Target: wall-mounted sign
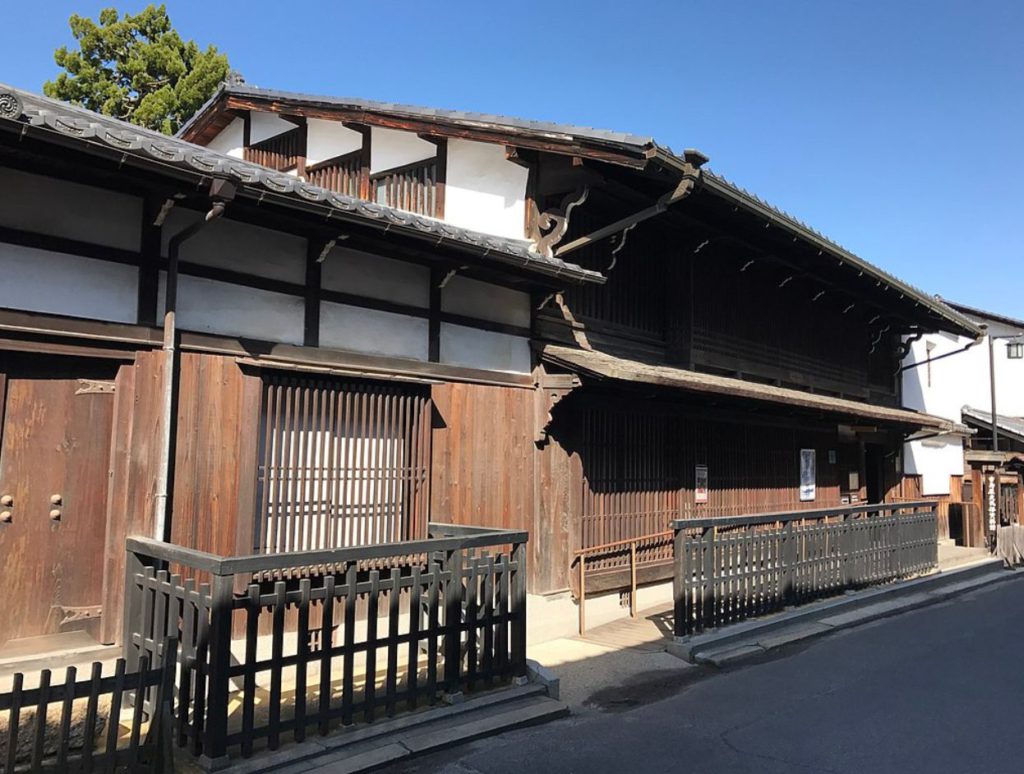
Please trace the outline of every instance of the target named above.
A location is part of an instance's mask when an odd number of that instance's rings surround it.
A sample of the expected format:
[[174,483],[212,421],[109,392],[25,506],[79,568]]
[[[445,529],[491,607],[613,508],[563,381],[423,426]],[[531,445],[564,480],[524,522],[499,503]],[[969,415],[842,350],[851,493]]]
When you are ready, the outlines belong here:
[[695,465],[695,481],[694,494],[696,503],[708,503],[708,469],[707,465]]
[[800,501],[814,501],[816,496],[816,451],[813,449],[800,449]]

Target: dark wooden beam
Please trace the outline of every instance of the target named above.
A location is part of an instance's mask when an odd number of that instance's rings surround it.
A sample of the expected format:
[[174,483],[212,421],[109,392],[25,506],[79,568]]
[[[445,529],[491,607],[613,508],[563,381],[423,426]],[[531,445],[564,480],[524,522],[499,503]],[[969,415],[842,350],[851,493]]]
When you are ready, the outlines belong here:
[[435,363],[440,362],[440,336],[441,314],[441,301],[442,289],[441,285],[448,273],[443,269],[435,267],[431,269],[430,283],[428,329],[428,360]]
[[279,101],[237,96],[229,96],[227,107],[234,109],[256,110],[303,115],[308,118],[317,118],[377,126],[442,137],[452,137],[496,144],[513,145],[556,154],[578,156],[639,169],[646,167],[649,162],[643,152],[630,153],[627,149],[615,150],[593,146],[573,140],[558,141],[539,138],[501,128],[464,127],[457,124],[409,117],[400,117],[351,108],[288,104]]
[[141,325],[156,325],[162,241],[162,226],[155,223],[166,201],[154,196],[147,196],[144,203],[141,227],[140,256],[137,296],[137,322]]
[[318,347],[320,339],[322,264],[320,258],[328,243],[321,240],[309,239],[307,243],[306,268],[304,290],[304,346]]

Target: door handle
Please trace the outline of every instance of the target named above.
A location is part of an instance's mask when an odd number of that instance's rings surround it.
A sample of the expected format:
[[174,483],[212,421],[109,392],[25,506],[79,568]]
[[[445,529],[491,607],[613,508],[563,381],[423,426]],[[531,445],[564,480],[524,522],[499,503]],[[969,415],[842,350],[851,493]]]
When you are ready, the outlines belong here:
[[6,524],[11,523],[13,519],[13,515],[10,509],[13,507],[14,499],[12,495],[8,494],[0,495],[0,505],[4,510],[0,511],[0,523]]
[[56,521],[60,521],[62,514],[62,510],[63,502],[62,495],[58,494],[53,494],[50,498],[50,502],[53,507],[49,513],[51,520]]

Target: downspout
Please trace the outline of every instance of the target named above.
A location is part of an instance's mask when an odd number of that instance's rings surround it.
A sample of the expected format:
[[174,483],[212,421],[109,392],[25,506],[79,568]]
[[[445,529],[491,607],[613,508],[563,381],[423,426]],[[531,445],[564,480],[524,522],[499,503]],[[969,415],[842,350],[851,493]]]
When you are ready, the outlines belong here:
[[[898,375],[906,371],[964,352],[982,342],[985,338],[987,334],[987,326],[983,324],[978,326],[983,330],[977,337],[962,348],[931,358],[900,367],[896,370],[895,375]],[[921,334],[909,339],[905,343],[910,344],[921,338]],[[902,361],[909,353],[909,348],[908,346],[899,361]]]
[[170,472],[175,430],[173,412],[174,400],[178,379],[176,335],[176,306],[179,254],[181,245],[223,214],[227,202],[234,198],[234,186],[226,181],[215,179],[211,186],[210,195],[214,203],[203,219],[190,225],[170,238],[168,245],[168,266],[166,286],[162,352],[164,362],[162,390],[162,419],[160,425],[159,454],[154,502],[154,539],[164,541],[168,540],[168,504],[170,489]]

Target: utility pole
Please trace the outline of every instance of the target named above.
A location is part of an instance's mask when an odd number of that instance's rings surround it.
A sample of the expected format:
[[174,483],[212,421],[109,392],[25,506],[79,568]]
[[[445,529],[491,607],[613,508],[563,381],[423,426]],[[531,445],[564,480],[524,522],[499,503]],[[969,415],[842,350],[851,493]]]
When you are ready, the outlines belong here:
[[[994,552],[996,547],[997,533],[999,523],[998,518],[1001,465],[995,463],[995,472],[990,476],[988,501],[989,511],[989,521],[991,547]],[[988,331],[991,409],[992,450],[995,454],[999,449],[996,395],[996,382],[994,348],[994,335]]]

